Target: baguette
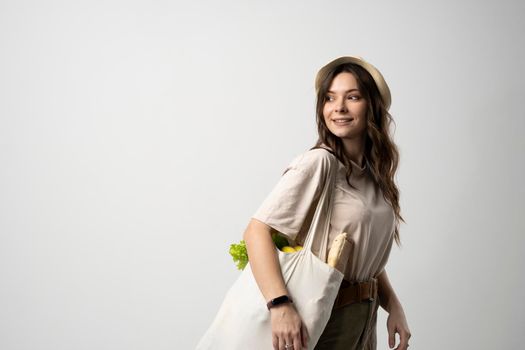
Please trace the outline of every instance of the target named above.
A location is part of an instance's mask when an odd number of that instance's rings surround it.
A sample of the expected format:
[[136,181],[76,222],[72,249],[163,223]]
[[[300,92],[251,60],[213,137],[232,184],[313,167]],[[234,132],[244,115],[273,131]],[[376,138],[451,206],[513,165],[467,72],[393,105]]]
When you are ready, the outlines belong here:
[[348,239],[348,233],[344,232],[336,236],[336,237],[332,243],[328,256],[327,260],[327,264],[333,267],[343,273],[345,273],[346,266],[349,260],[350,255],[351,251],[351,243]]

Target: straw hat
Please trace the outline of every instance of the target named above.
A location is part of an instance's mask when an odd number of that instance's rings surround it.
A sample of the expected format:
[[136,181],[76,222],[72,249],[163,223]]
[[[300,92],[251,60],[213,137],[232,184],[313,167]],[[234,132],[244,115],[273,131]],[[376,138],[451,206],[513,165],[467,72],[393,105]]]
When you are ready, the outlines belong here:
[[374,80],[377,86],[383,100],[386,109],[388,110],[391,104],[391,97],[390,90],[383,76],[378,69],[371,64],[365,61],[362,57],[358,56],[342,56],[330,62],[321,68],[318,72],[315,81],[315,86],[316,92],[318,92],[322,81],[326,78],[327,74],[337,66],[347,63],[353,63],[359,65],[368,71]]

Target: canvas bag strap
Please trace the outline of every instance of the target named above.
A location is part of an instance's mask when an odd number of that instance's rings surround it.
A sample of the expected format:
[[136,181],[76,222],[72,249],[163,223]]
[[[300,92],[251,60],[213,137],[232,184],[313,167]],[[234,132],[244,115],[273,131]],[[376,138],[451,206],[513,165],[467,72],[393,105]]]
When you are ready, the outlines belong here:
[[333,154],[331,155],[329,164],[327,177],[310,226],[304,243],[303,250],[312,251],[313,244],[316,239],[321,239],[321,244],[318,257],[324,262],[326,262],[330,224],[330,220],[333,204],[333,189],[335,185],[337,170],[336,164],[337,160]]

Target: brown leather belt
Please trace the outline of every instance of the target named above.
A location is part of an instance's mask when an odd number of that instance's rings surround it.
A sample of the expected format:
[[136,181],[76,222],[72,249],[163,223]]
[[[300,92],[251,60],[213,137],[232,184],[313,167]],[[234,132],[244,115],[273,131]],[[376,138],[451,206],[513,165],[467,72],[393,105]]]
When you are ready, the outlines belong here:
[[353,281],[351,282],[343,279],[339,292],[334,303],[333,310],[353,303],[364,301],[374,301],[377,297],[377,278],[371,278],[370,280],[362,282]]

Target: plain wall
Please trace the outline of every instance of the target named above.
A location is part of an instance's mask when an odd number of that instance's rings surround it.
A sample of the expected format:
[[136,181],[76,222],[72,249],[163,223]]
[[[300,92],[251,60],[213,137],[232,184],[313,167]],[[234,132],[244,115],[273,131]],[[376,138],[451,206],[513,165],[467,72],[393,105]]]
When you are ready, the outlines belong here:
[[[0,6],[0,344],[1,350],[192,349],[211,322],[225,294],[239,274],[228,253],[229,245],[240,240],[249,220],[294,156],[312,146],[316,139],[313,80],[318,69],[330,60],[344,54],[360,55],[381,69],[392,91],[391,113],[396,121],[395,140],[402,156],[397,175],[402,211],[401,248],[394,245],[386,270],[404,308],[412,334],[411,349],[522,349],[522,333],[525,326],[524,235],[524,114],[523,106],[525,6],[523,1],[172,1],[109,1],[1,1]],[[386,312],[381,309],[378,321],[378,349],[387,349]]]

